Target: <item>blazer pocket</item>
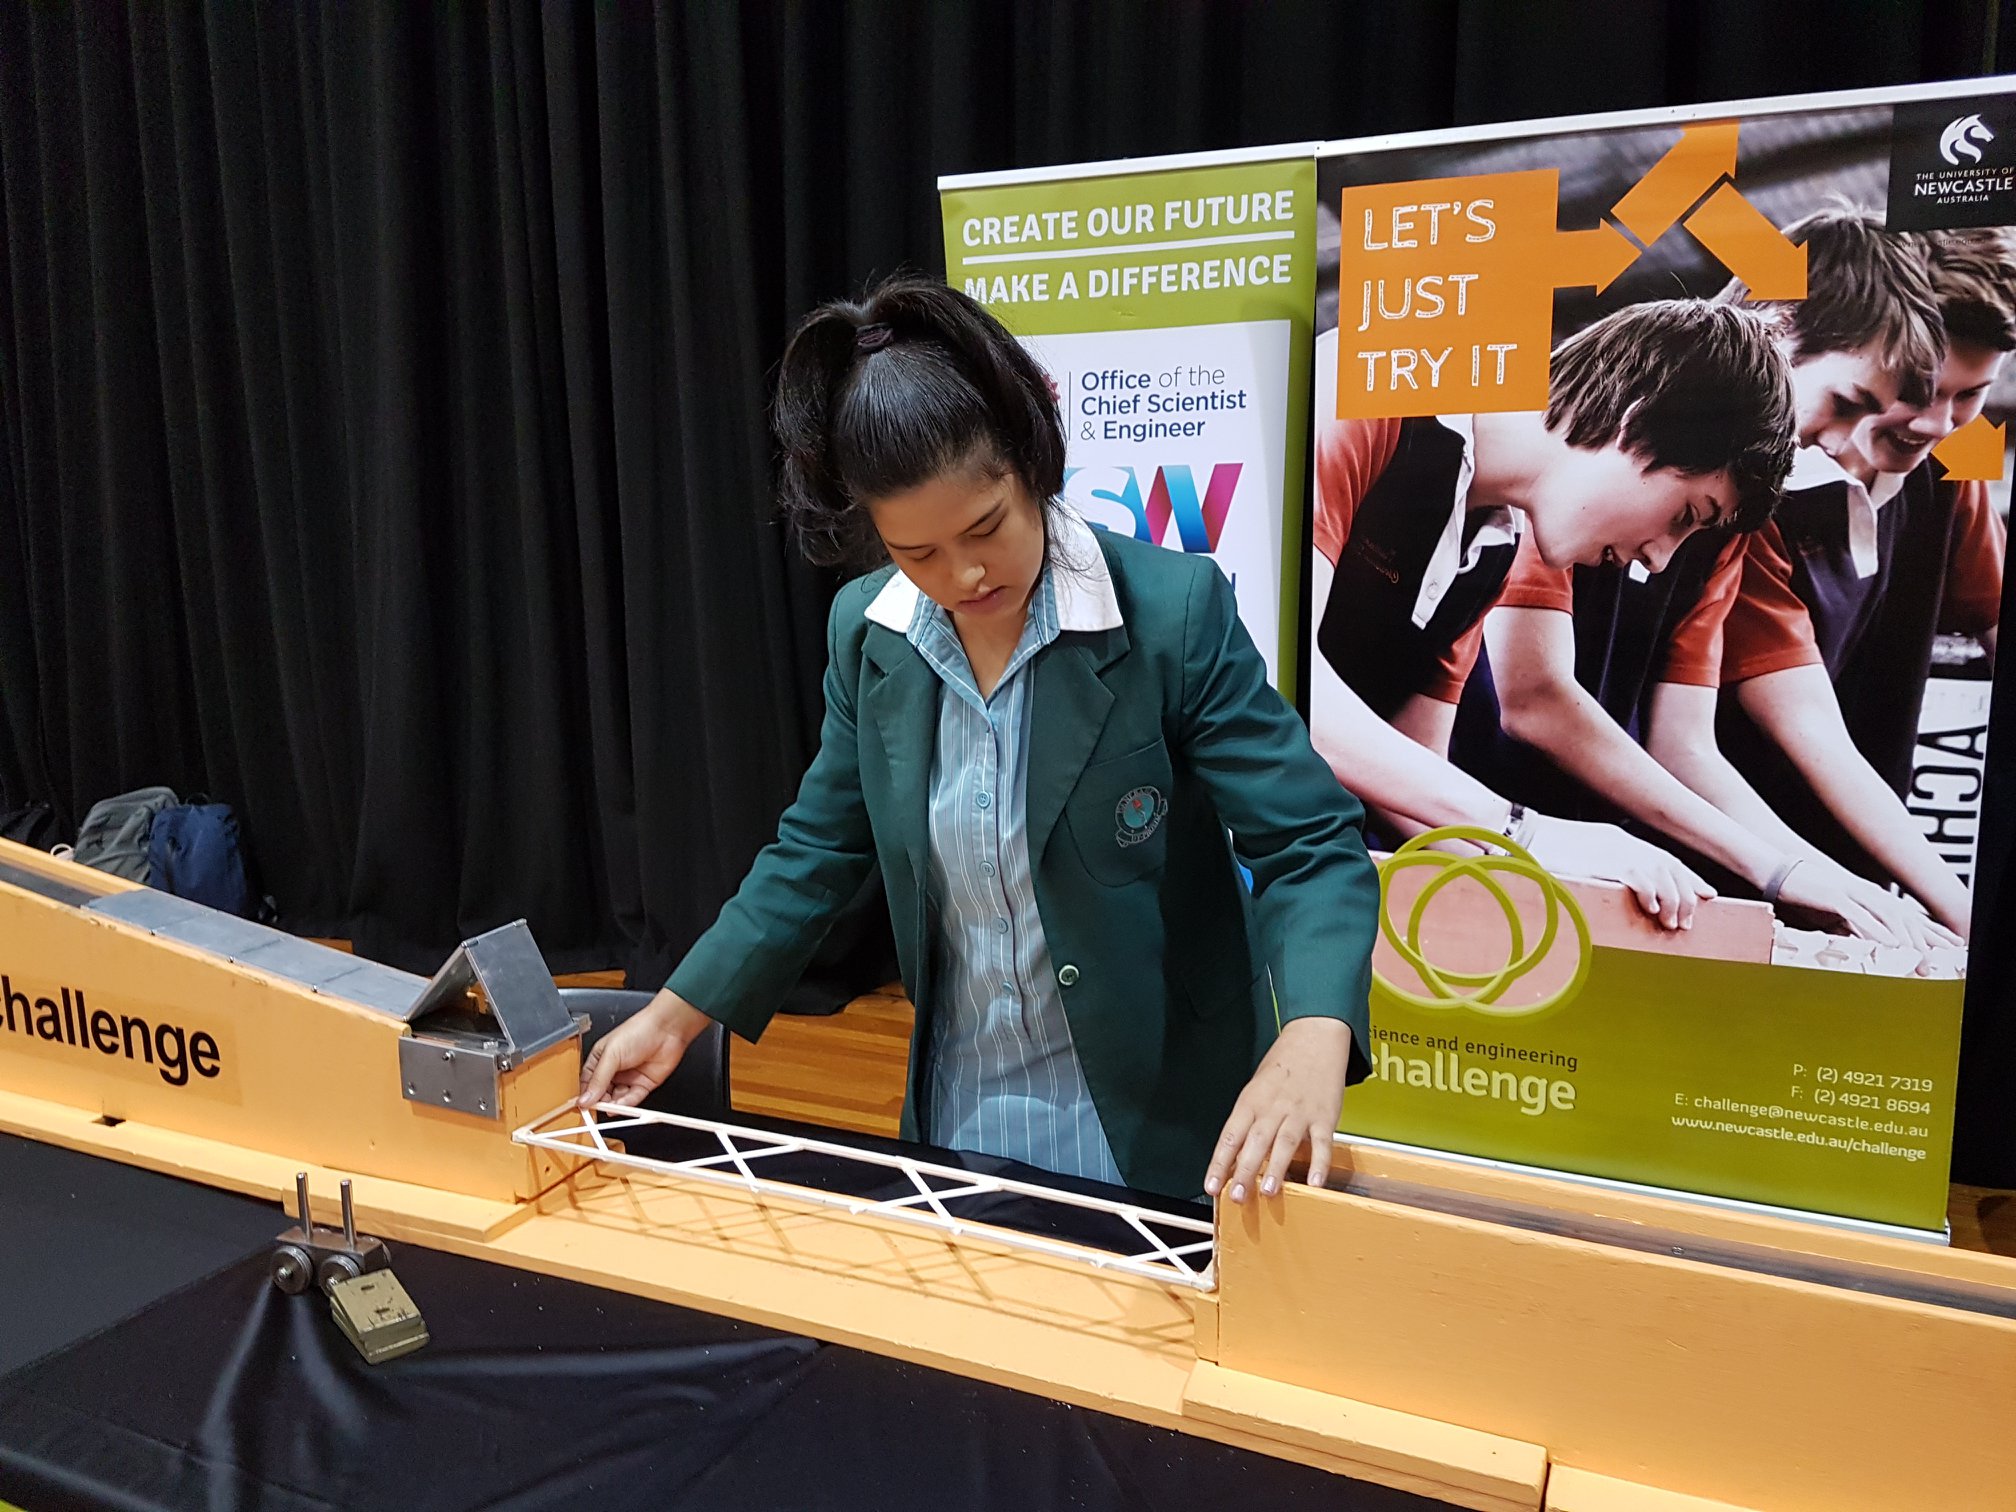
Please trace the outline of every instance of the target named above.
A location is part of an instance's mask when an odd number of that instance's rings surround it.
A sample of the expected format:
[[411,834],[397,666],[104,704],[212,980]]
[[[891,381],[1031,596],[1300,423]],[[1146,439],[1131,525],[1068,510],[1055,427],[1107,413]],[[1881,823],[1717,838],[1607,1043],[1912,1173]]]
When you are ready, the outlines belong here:
[[1159,872],[1166,859],[1168,810],[1172,785],[1172,768],[1166,746],[1159,740],[1127,754],[1087,764],[1065,806],[1065,818],[1085,871],[1096,881],[1108,886],[1122,886]]
[[1222,957],[1214,956],[1192,970],[1183,970],[1178,974],[1179,990],[1193,1013],[1199,1018],[1214,1019],[1235,1014],[1248,1018],[1254,1013],[1254,999],[1266,974],[1265,966],[1257,967],[1248,979],[1240,981],[1240,973],[1216,964]]

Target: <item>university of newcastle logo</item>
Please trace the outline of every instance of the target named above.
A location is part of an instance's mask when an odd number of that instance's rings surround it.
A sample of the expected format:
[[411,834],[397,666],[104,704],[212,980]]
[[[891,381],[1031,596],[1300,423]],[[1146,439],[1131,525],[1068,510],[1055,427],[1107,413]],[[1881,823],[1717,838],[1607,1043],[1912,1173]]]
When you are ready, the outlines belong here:
[[1942,134],[1939,146],[1940,154],[1950,166],[1963,166],[1962,158],[1974,164],[1982,160],[1982,145],[1993,141],[1994,135],[1976,113],[1956,119],[1949,123]]
[[2016,124],[2016,110],[2009,95],[1920,101],[1894,107],[1886,225],[1892,231],[2016,224]]

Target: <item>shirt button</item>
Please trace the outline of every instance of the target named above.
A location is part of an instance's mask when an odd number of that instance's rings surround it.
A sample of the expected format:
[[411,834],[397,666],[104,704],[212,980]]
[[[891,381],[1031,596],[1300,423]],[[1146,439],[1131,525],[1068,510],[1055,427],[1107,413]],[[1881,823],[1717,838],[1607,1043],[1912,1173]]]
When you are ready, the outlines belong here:
[[995,874],[995,868],[992,862],[981,862],[981,870],[984,876],[992,877]]
[[1079,970],[1074,964],[1067,964],[1060,968],[1057,974],[1057,979],[1060,985],[1067,988],[1076,984],[1081,976]]
[[1009,921],[1005,918],[999,918],[997,921],[997,932],[1005,934],[1009,928]]
[[991,803],[991,797],[988,793],[982,792],[976,795],[976,806],[984,810],[988,808]]

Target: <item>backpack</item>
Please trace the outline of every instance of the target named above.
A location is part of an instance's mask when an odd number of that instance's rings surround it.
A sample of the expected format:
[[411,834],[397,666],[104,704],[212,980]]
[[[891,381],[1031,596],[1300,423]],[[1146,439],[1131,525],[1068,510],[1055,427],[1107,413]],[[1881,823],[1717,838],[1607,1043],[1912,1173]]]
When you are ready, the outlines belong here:
[[255,899],[248,879],[237,818],[229,804],[194,802],[164,809],[153,817],[147,852],[151,886],[240,918],[251,915]]
[[94,803],[80,828],[72,860],[136,882],[149,882],[149,846],[151,826],[157,814],[179,803],[176,793],[165,787],[147,787]]

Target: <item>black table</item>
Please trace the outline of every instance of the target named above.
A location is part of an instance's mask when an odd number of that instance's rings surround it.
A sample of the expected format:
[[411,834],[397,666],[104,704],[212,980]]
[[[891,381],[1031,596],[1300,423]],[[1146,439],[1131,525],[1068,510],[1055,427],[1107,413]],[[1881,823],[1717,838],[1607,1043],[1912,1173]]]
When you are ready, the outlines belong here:
[[401,1243],[396,1268],[426,1315],[434,1341],[407,1359],[368,1367],[334,1328],[320,1297],[285,1298],[266,1282],[266,1249],[286,1220],[275,1206],[0,1135],[0,1497],[37,1512],[74,1508],[355,1509],[475,1508],[757,1512],[763,1508],[984,1509],[1347,1509],[1358,1512],[1433,1512],[1443,1504],[980,1382],[707,1314]]

